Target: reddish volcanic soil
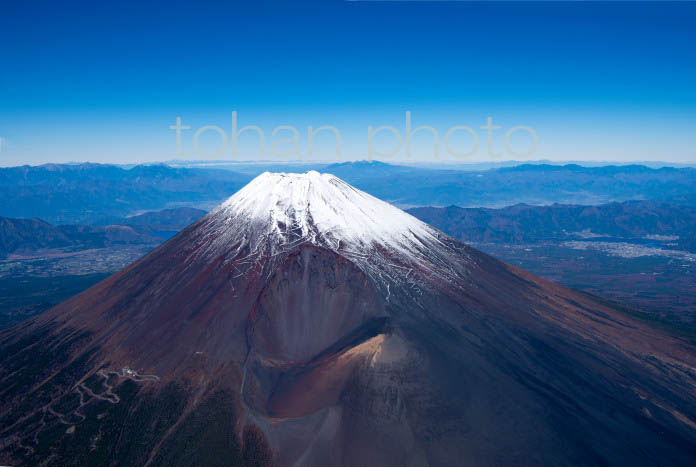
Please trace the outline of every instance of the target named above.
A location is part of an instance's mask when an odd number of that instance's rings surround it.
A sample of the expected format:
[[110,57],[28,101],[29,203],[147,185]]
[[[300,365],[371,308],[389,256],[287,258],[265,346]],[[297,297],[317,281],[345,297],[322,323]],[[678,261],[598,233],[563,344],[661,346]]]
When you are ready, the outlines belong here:
[[693,343],[658,330],[586,295],[557,285],[500,262],[432,230],[411,231],[412,245],[393,248],[387,243],[353,250],[320,229],[309,236],[288,226],[279,245],[270,236],[256,244],[257,227],[215,211],[138,262],[38,318],[0,333],[0,462],[11,465],[338,465],[351,466],[492,465],[692,465],[696,457],[696,352]]

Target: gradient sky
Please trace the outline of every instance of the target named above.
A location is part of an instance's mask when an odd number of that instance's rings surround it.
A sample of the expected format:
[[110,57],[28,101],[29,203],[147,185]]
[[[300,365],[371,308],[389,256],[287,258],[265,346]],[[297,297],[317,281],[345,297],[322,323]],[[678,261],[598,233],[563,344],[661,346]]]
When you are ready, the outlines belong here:
[[[479,129],[490,116],[502,129],[494,132],[494,150],[503,159],[514,159],[504,151],[503,133],[518,124],[534,128],[540,144],[531,159],[696,161],[696,2],[537,2],[219,2],[39,2],[4,3],[0,31],[0,165],[35,164],[52,161],[143,162],[178,159],[175,132],[169,129],[179,115],[194,130],[183,133],[183,147],[188,159],[201,159],[192,152],[192,132],[204,125],[216,125],[230,132],[232,110],[237,110],[240,125],[260,125],[270,145],[273,127],[292,124],[300,131],[300,152],[306,156],[306,126],[334,125],[342,133],[342,159],[362,159],[367,156],[367,126],[393,125],[403,133],[405,111],[411,110],[414,126],[431,125],[438,130],[441,142],[448,127],[466,124],[479,132],[479,152],[467,160],[488,160],[486,131]],[[432,136],[421,132],[413,140],[414,158],[432,159]],[[240,138],[237,159],[260,159],[255,139],[248,134]],[[334,158],[332,140],[325,135],[315,141],[314,159]],[[511,147],[525,153],[533,140],[522,131],[511,137]],[[202,151],[213,152],[221,138],[208,131],[200,137]],[[456,147],[471,148],[472,137],[460,132],[451,142]],[[390,148],[393,136],[383,133],[374,142],[378,149]],[[458,159],[442,154],[442,161],[453,162]],[[220,158],[232,159],[230,147]],[[291,147],[280,145],[280,153]]]

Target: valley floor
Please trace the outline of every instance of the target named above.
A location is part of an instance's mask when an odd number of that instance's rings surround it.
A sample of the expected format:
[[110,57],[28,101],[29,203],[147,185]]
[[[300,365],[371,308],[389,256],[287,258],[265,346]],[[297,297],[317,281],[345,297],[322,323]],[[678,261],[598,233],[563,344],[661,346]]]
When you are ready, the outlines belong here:
[[619,303],[648,313],[652,317],[672,323],[692,326],[696,324],[696,316],[693,312],[696,308],[696,266],[695,255],[688,253],[678,256],[647,251],[640,245],[610,243],[596,242],[592,245],[579,245],[575,242],[546,242],[537,244],[518,245],[491,243],[470,243],[475,247],[497,258],[545,278]]

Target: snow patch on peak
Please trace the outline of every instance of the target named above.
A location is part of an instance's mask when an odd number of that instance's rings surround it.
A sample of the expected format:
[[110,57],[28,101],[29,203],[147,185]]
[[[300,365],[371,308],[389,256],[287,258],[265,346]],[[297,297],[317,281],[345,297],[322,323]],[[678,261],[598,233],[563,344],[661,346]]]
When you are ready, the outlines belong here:
[[469,256],[464,246],[407,213],[352,186],[335,176],[312,171],[303,174],[264,172],[206,216],[191,234],[191,242],[196,244],[194,256],[210,263],[213,257],[221,258],[242,276],[246,268],[254,268],[261,274],[270,277],[276,266],[301,245],[310,244],[330,250],[352,261],[369,276],[390,301],[396,288],[415,298],[421,293],[420,284],[425,281],[441,284],[463,284],[461,279],[469,274]]
[[266,225],[267,234],[288,239],[299,237],[310,242],[320,244],[328,243],[336,249],[349,245],[355,248],[370,247],[378,245],[411,249],[411,247],[431,241],[438,242],[439,233],[421,221],[393,206],[353,187],[334,175],[312,171],[302,174],[264,172],[221,205],[211,215],[236,220],[237,226],[242,219],[259,226]]

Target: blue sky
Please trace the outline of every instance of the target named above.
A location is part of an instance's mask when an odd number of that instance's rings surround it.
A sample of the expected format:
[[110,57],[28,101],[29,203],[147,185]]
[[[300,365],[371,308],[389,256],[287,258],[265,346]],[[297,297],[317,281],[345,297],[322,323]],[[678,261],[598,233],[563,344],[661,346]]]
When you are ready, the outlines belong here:
[[[429,125],[438,131],[441,152],[445,132],[454,125],[467,125],[479,133],[479,150],[467,160],[488,160],[485,124],[489,116],[502,128],[493,134],[493,152],[511,160],[504,147],[504,132],[516,126],[532,127],[539,140],[533,159],[696,161],[696,2],[538,2],[172,2],[19,3],[3,6],[0,55],[0,165],[69,161],[134,162],[170,160],[179,157],[173,125],[177,116],[193,129],[182,133],[183,152],[193,159],[192,134],[203,125],[215,125],[230,133],[231,112],[237,110],[240,125],[260,125],[270,145],[273,127],[290,124],[298,129],[300,154],[306,156],[306,126],[333,125],[342,133],[342,159],[361,159],[367,157],[367,126],[392,125],[404,134],[404,112],[411,110],[414,126]],[[432,159],[432,136],[421,131],[413,140],[413,158]],[[248,133],[240,138],[237,158],[260,159],[256,140]],[[510,146],[521,154],[531,147],[533,138],[519,130],[510,136]],[[214,153],[222,138],[210,130],[199,137],[201,153]],[[325,136],[316,140],[313,158],[334,158],[333,143]],[[396,141],[384,131],[374,139],[378,150],[389,152]],[[473,148],[473,137],[459,131],[450,142],[460,148]],[[231,159],[229,147],[220,158]],[[447,162],[460,160],[441,154]]]

